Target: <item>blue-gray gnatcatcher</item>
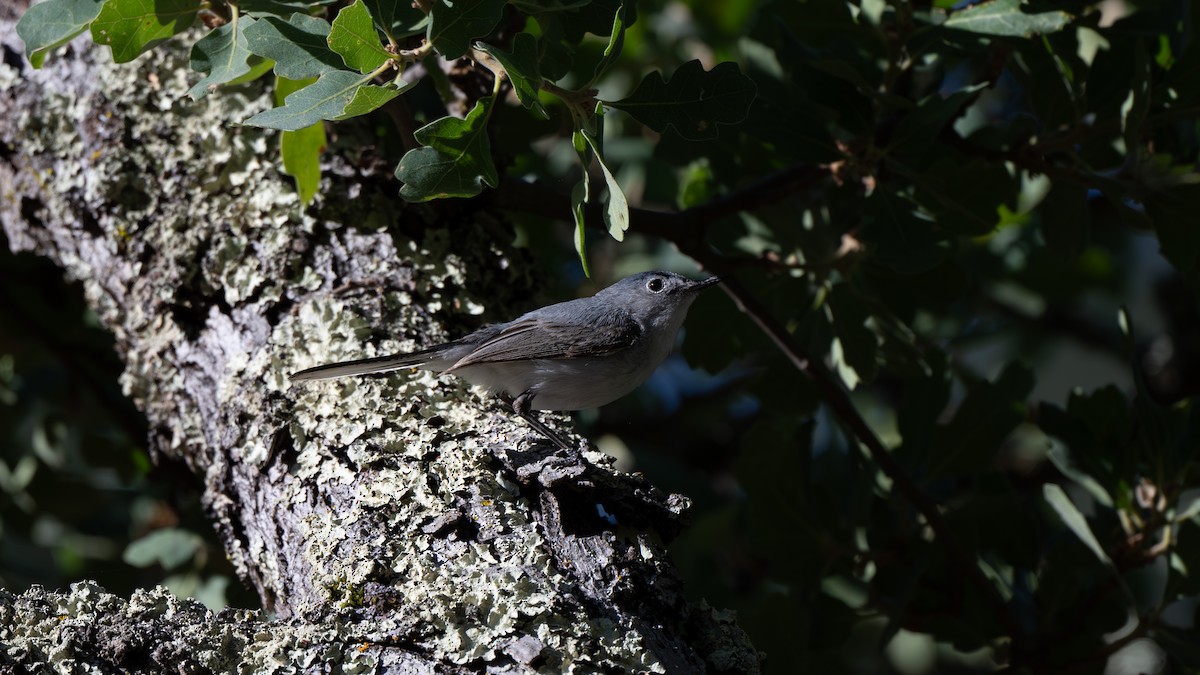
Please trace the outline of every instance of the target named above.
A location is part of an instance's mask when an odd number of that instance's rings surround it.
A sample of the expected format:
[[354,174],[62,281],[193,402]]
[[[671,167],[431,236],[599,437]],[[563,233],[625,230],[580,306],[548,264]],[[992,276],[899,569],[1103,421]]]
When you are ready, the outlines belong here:
[[462,338],[419,351],[323,365],[292,374],[293,381],[378,373],[414,367],[458,376],[512,401],[513,410],[541,433],[564,449],[572,448],[530,413],[534,410],[571,411],[601,406],[624,396],[646,380],[671,351],[688,309],[700,291],[720,281],[716,277],[695,281],[675,273],[658,271],[632,275],[588,297],[551,305],[527,313],[510,322],[486,326]]

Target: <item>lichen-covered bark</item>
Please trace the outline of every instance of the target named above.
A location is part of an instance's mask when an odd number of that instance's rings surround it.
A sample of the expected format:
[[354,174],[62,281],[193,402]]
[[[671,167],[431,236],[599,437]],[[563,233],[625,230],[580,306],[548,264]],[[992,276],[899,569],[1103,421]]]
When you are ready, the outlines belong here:
[[0,589],[0,632],[4,633],[0,670],[10,672],[46,673],[48,664],[57,672],[202,673],[206,672],[263,673],[289,669],[293,672],[329,672],[331,665],[344,673],[400,672],[423,673],[470,673],[465,667],[432,667],[423,653],[396,642],[387,632],[373,631],[366,622],[320,623],[298,619],[267,621],[260,613],[244,610],[226,610],[215,614],[196,601],[178,599],[162,588],[137,592],[128,601],[107,593],[91,582],[80,582],[61,594],[36,587],[19,596]]
[[[153,591],[124,602],[83,583],[64,596],[33,590],[21,596],[0,595],[0,642],[10,660],[78,658],[129,670],[153,667],[157,654],[182,653],[197,640],[222,636],[222,647],[193,653],[201,668],[229,672],[244,663],[394,667],[399,670],[754,672],[759,660],[730,616],[686,603],[662,544],[677,532],[688,501],[660,493],[642,479],[616,472],[602,456],[556,452],[509,415],[457,383],[424,374],[290,386],[286,373],[318,363],[404,349],[462,332],[530,302],[530,262],[509,246],[512,233],[477,201],[403,205],[388,166],[364,152],[335,151],[318,205],[302,211],[288,179],[277,171],[272,134],[230,124],[270,105],[262,84],[223,91],[195,103],[186,97],[189,75],[183,50],[167,46],[128,65],[113,66],[106,52],[78,41],[34,72],[20,56],[10,8],[0,10],[0,221],[12,247],[48,255],[83,284],[90,303],[115,335],[125,361],[124,388],[150,419],[152,452],[185,463],[204,483],[204,500],[235,566],[279,621],[244,612],[213,614]],[[260,635],[292,637],[288,647],[263,657]]]

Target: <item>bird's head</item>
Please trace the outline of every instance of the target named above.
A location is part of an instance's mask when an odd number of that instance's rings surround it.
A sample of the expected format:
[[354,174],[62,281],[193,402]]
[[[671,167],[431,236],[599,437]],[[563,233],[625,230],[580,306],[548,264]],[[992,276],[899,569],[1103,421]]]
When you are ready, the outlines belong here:
[[617,305],[629,312],[647,330],[672,327],[677,330],[682,323],[689,307],[701,291],[719,282],[719,277],[712,277],[699,281],[668,271],[653,271],[636,274],[625,278],[600,291],[597,296]]

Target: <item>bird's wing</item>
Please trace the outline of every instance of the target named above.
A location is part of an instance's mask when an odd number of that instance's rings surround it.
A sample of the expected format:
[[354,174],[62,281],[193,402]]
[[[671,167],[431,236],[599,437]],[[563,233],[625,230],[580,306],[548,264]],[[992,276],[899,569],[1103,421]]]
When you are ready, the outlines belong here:
[[568,359],[609,354],[629,347],[639,339],[642,333],[642,327],[624,311],[610,312],[599,320],[585,315],[578,320],[566,321],[558,317],[542,316],[534,313],[504,326],[494,335],[481,342],[470,352],[444,372],[450,373],[466,366],[477,364],[532,359]]

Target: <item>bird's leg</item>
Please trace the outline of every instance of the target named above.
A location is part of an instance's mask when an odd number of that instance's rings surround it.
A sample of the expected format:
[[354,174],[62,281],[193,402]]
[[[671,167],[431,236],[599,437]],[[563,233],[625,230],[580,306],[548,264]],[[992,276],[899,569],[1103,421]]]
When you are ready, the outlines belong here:
[[512,403],[513,410],[531,426],[562,449],[570,452],[576,449],[562,439],[530,412],[533,394],[526,392],[515,398]]

